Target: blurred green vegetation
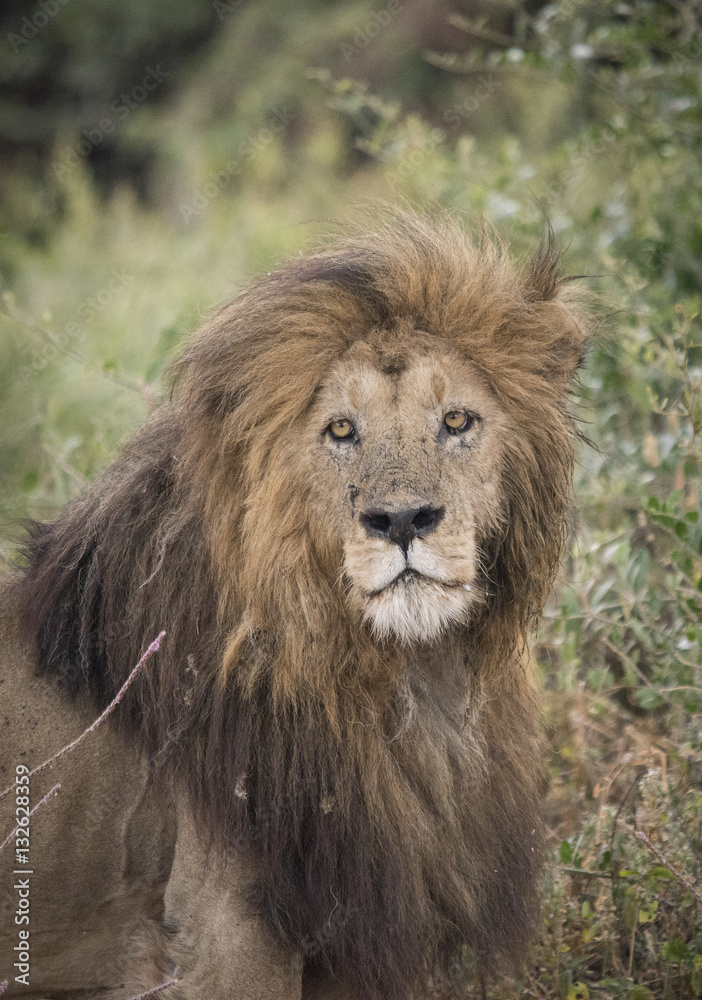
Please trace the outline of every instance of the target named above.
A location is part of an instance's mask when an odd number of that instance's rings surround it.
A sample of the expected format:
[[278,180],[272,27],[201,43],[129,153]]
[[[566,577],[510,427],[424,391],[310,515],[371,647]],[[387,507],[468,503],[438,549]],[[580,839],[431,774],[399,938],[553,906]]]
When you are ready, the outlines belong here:
[[370,198],[449,208],[473,225],[485,215],[523,255],[534,249],[547,216],[564,251],[564,268],[590,286],[600,323],[575,402],[586,437],[577,468],[579,524],[535,646],[547,693],[547,721],[552,739],[550,812],[553,852],[545,878],[544,928],[523,981],[494,990],[493,997],[636,1000],[702,996],[702,620],[702,495],[702,337],[699,315],[702,268],[702,7],[697,0],[480,4],[423,0],[381,3],[174,2],[169,5],[73,1],[36,26],[36,8],[12,1],[0,16],[10,58],[0,80],[0,188],[2,311],[0,318],[0,556],[9,562],[23,517],[50,517],[109,461],[158,400],[163,369],[201,319],[254,275],[279,263]]

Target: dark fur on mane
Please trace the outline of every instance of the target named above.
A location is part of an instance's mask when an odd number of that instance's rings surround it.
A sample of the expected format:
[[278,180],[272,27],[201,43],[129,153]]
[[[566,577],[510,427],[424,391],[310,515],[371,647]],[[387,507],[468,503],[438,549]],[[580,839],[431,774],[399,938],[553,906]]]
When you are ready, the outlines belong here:
[[[519,270],[499,243],[484,236],[475,247],[453,224],[403,215],[289,266],[248,289],[208,323],[175,366],[172,398],[136,436],[113,466],[53,523],[34,525],[26,547],[25,603],[27,628],[37,644],[41,671],[59,676],[70,693],[89,690],[100,708],[112,698],[148,643],[164,628],[165,642],[126,697],[120,719],[140,733],[158,778],[185,780],[204,832],[223,850],[254,849],[262,860],[257,906],[280,937],[354,986],[360,996],[404,1000],[427,986],[452,981],[464,963],[466,944],[486,976],[518,963],[538,919],[537,883],[542,854],[541,801],[543,782],[537,700],[518,650],[546,598],[559,561],[569,504],[574,426],[566,407],[567,386],[580,358],[583,337],[577,311],[558,278],[556,254],[547,241],[529,267]],[[504,477],[505,517],[501,531],[483,540],[482,560],[489,598],[471,625],[455,630],[437,646],[407,651],[390,643],[379,645],[346,608],[334,540],[321,540],[305,508],[305,488],[285,447],[286,433],[302,418],[329,366],[354,340],[407,314],[421,328],[449,340],[472,359],[508,412],[516,414],[523,435],[509,447]],[[469,712],[457,720],[444,707],[468,699]]]

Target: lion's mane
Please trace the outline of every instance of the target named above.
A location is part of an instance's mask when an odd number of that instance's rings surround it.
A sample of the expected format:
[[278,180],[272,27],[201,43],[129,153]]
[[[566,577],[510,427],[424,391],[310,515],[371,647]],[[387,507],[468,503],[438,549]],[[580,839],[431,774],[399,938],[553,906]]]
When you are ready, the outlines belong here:
[[[472,952],[485,975],[518,962],[538,920],[537,884],[542,858],[542,750],[536,698],[521,646],[549,591],[560,557],[570,499],[574,425],[567,406],[567,385],[581,355],[583,326],[549,240],[527,267],[518,268],[498,240],[483,234],[474,244],[452,223],[402,214],[269,275],[230,302],[204,327],[175,365],[172,396],[99,480],[50,524],[34,524],[27,547],[24,608],[43,671],[58,675],[70,693],[87,689],[100,707],[112,698],[148,642],[163,628],[167,633],[159,654],[140,675],[121,707],[121,722],[141,735],[157,778],[186,782],[203,831],[220,850],[253,849],[260,863],[260,887],[253,901],[281,938],[366,995],[403,1000],[423,987],[449,981]],[[430,648],[377,643],[347,607],[340,575],[340,549],[311,519],[291,437],[330,366],[355,339],[407,316],[469,357],[521,428],[521,439],[509,445],[502,486],[506,514],[500,531],[480,541],[486,600],[472,621]],[[437,689],[469,704],[461,725],[444,715]]]

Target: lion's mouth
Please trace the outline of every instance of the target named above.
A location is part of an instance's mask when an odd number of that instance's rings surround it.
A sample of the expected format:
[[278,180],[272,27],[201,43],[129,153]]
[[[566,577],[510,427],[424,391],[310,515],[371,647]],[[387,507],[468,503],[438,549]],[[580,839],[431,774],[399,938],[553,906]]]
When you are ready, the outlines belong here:
[[455,580],[447,580],[420,572],[412,567],[407,566],[388,583],[382,587],[368,593],[367,597],[371,599],[398,589],[409,586],[416,581],[432,584],[438,584],[449,589],[459,588],[471,592],[471,585]]

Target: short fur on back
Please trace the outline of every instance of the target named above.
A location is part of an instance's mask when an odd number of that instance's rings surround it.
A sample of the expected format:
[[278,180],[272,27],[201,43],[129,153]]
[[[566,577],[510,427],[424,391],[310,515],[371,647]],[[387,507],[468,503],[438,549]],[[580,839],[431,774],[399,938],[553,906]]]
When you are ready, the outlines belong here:
[[[552,239],[547,239],[529,264],[518,266],[498,239],[484,231],[474,242],[452,221],[395,212],[368,232],[356,232],[257,281],[206,324],[174,365],[172,396],[103,475],[53,523],[34,525],[26,548],[25,619],[38,647],[41,670],[60,675],[69,691],[89,690],[100,707],[111,699],[146,646],[162,628],[167,632],[160,654],[138,678],[122,707],[121,721],[144,740],[157,780],[184,777],[201,826],[217,849],[250,848],[260,859],[260,887],[253,901],[280,937],[365,996],[399,1000],[453,980],[471,953],[485,977],[518,963],[537,926],[544,778],[538,704],[524,639],[542,609],[558,566],[569,508],[575,426],[568,409],[568,386],[581,358],[586,325],[570,286],[559,279]],[[310,511],[309,490],[294,461],[294,440],[331,367],[355,344],[370,339],[400,351],[397,329],[404,322],[469,359],[516,433],[504,442],[499,521],[479,542],[480,599],[470,616],[428,644],[378,639],[347,600],[338,542]]]

